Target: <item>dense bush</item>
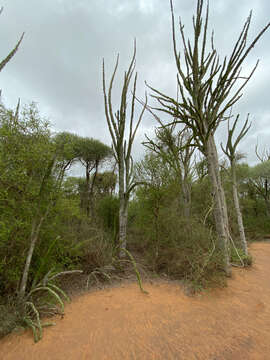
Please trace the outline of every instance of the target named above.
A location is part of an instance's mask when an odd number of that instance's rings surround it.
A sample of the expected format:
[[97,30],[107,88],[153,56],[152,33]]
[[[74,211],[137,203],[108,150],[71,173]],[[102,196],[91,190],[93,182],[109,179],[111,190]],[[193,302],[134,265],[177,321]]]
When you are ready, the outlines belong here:
[[119,200],[116,196],[107,195],[107,196],[100,198],[100,199],[97,205],[97,214],[101,223],[101,226],[107,231],[113,234],[113,235],[115,239],[118,233],[119,211]]
[[171,278],[176,279],[189,281],[195,287],[207,286],[212,282],[217,282],[217,277],[223,283],[224,274],[222,271],[222,259],[218,250],[215,246],[214,232],[204,226],[202,222],[195,218],[185,219],[179,216],[178,203],[174,200],[178,192],[174,193],[175,187],[163,188],[161,192],[156,189],[146,189],[138,191],[138,199],[131,204],[131,222],[132,220],[131,234],[129,240],[130,248],[140,253],[149,268],[159,274],[165,274]]

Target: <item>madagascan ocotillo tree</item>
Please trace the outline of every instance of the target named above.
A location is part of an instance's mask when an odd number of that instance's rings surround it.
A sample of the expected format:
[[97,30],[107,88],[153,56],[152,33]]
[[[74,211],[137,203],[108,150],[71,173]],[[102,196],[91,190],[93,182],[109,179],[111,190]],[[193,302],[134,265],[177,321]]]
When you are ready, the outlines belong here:
[[204,0],[197,0],[196,14],[193,18],[193,41],[186,37],[181,19],[179,25],[180,37],[183,47],[183,53],[181,58],[177,46],[173,2],[170,0],[171,10],[173,47],[177,70],[177,76],[180,93],[180,100],[175,99],[151,87],[154,98],[160,103],[155,109],[170,114],[176,122],[183,123],[192,130],[194,143],[206,157],[209,177],[211,182],[214,205],[214,215],[219,247],[223,253],[225,273],[230,274],[230,261],[228,248],[230,239],[226,201],[219,171],[219,161],[214,136],[216,130],[222,120],[226,119],[227,111],[242,95],[243,89],[252,76],[259,62],[257,62],[250,73],[246,76],[242,76],[242,66],[249,53],[263,34],[270,27],[269,22],[248,46],[247,39],[251,21],[251,12],[243,27],[230,55],[226,57],[221,61],[214,45],[213,35],[208,45],[208,22],[209,6],[206,7],[205,19],[203,16],[203,10]]
[[[125,256],[127,225],[127,219],[129,198],[132,191],[138,183],[135,181],[133,173],[133,162],[131,153],[132,147],[137,130],[141,122],[146,106],[146,101],[139,115],[136,125],[134,126],[137,76],[137,72],[134,77],[133,85],[131,85],[133,74],[134,76],[136,52],[136,42],[134,42],[134,50],[132,59],[128,69],[125,73],[121,94],[120,107],[116,112],[113,111],[112,100],[112,89],[119,62],[119,56],[118,54],[115,67],[111,79],[108,92],[106,88],[104,59],[103,62],[103,88],[105,111],[106,118],[112,141],[112,146],[118,169],[119,193],[119,239],[120,255],[121,257]],[[132,86],[131,96],[130,113],[129,120],[128,117],[128,106],[127,99],[130,88]]]
[[239,143],[249,130],[251,125],[248,124],[248,116],[240,132],[233,142],[233,137],[237,123],[239,119],[239,115],[238,113],[231,129],[230,130],[228,122],[228,137],[225,149],[221,143],[222,150],[227,156],[230,162],[231,169],[232,185],[234,205],[236,213],[239,232],[241,245],[242,249],[246,255],[248,255],[248,251],[244,228],[243,223],[241,208],[240,209],[238,190],[236,174],[236,166],[237,158],[239,157],[239,153],[235,152]]

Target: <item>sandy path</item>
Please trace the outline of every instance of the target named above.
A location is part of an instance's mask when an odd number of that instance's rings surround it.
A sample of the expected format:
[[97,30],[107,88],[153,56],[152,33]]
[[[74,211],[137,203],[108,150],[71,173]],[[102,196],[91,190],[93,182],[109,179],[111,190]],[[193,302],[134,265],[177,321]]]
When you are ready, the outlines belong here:
[[251,251],[256,262],[251,270],[235,269],[232,278],[229,282],[228,288],[211,291],[193,298],[187,297],[176,284],[164,283],[152,285],[146,283],[145,288],[149,291],[149,295],[142,294],[136,284],[125,285],[88,294],[79,297],[66,307],[66,314],[63,320],[57,319],[57,326],[45,329],[43,339],[34,345],[32,334],[28,332],[20,336],[13,334],[0,341],[0,360],[81,360],[85,359],[102,360],[142,359],[149,360],[154,359],[170,360],[181,359],[185,360],[200,359],[213,360],[270,359],[270,243],[256,243],[251,246]]

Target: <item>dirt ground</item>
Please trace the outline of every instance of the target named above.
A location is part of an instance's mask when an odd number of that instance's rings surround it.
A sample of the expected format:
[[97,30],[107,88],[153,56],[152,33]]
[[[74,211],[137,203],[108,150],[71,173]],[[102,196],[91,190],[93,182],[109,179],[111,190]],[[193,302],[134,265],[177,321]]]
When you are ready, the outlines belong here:
[[23,335],[12,334],[0,341],[0,360],[7,360],[120,360],[124,359],[149,360],[153,359],[162,360],[178,359],[189,360],[242,360],[270,359],[270,243],[255,243],[250,247],[254,260],[254,266],[250,269],[234,269],[227,288],[208,291],[194,297],[187,297],[179,286],[174,283],[145,284],[148,295],[141,293],[136,283],[90,293],[75,298],[71,304],[66,306],[66,313],[64,319],[56,319],[56,326],[44,329],[43,339],[35,345],[31,332],[27,330]]

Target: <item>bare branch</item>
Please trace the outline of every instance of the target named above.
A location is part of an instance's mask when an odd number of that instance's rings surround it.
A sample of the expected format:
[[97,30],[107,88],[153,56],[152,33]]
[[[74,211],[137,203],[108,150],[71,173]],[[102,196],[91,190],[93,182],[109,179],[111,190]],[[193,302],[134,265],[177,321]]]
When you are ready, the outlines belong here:
[[[18,42],[15,47],[4,60],[1,61],[0,66],[0,71],[2,71],[2,70],[6,65],[12,58],[16,53],[23,39],[25,33],[23,33],[20,38]],[[1,13],[3,9],[4,8],[1,8]]]

